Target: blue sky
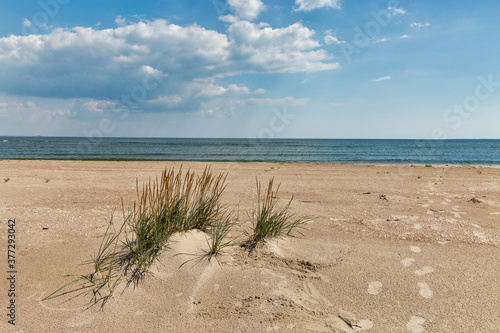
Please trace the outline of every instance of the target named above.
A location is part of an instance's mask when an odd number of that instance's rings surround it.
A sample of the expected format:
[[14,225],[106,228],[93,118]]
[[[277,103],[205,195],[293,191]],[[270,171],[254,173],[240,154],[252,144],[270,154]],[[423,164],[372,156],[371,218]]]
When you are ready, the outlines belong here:
[[374,138],[404,138],[427,139],[454,138],[500,138],[500,2],[492,0],[477,1],[355,0],[239,0],[129,1],[26,0],[0,2],[0,135],[203,137]]

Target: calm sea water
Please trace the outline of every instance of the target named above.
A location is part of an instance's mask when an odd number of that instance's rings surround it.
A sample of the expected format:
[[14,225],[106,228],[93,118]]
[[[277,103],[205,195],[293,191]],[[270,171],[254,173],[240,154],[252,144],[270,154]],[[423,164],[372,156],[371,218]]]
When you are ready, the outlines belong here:
[[177,138],[106,138],[92,141],[86,138],[62,137],[0,137],[0,159],[107,159],[152,160],[215,161],[305,162],[336,163],[376,163],[443,164],[467,164],[500,165],[500,140],[382,140],[360,139],[199,139]]

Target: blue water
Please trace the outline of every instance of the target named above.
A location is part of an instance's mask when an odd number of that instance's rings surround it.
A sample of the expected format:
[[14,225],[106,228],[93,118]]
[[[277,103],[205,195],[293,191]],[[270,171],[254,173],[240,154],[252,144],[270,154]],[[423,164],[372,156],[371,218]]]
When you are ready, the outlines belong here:
[[449,164],[467,164],[500,165],[500,140],[383,140],[361,139],[199,139],[177,138],[109,138],[95,139],[68,137],[0,137],[0,159],[109,159],[154,160],[213,161],[305,162],[334,163]]

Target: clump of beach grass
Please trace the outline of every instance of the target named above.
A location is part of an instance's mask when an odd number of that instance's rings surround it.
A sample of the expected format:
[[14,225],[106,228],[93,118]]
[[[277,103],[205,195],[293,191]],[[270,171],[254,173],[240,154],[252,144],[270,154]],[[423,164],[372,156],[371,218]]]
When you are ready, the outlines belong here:
[[[145,272],[164,250],[168,249],[168,241],[173,233],[197,229],[205,232],[210,229],[217,239],[221,234],[227,219],[225,214],[219,214],[221,203],[221,196],[225,188],[226,174],[213,175],[209,168],[206,168],[201,176],[195,178],[194,172],[187,171],[183,177],[182,169],[177,172],[173,169],[164,170],[161,177],[144,185],[141,194],[138,189],[138,203],[134,203],[133,212],[126,218],[131,234],[127,233],[125,244],[130,253],[130,264],[135,265],[138,272]],[[223,244],[216,241],[214,249],[217,253]]]
[[4,182],[6,182],[6,183],[10,181],[10,177],[6,178],[5,177]]
[[267,189],[263,192],[260,182],[256,179],[257,195],[257,205],[251,217],[253,229],[251,233],[245,232],[249,238],[246,244],[248,248],[253,249],[259,244],[270,238],[285,235],[289,235],[293,229],[301,226],[310,220],[305,217],[297,217],[289,211],[293,196],[283,208],[277,208],[278,195],[280,184],[274,190],[274,178],[269,180]]

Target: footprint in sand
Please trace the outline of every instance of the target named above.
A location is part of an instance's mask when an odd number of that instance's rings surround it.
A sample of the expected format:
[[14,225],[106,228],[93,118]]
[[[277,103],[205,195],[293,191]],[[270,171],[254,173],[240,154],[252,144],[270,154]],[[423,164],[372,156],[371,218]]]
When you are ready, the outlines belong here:
[[420,276],[421,276],[434,272],[434,271],[433,267],[429,266],[425,266],[418,270],[414,271],[414,273]]
[[406,328],[412,333],[421,333],[425,331],[425,329],[423,326],[426,320],[424,318],[416,316],[412,316],[409,322],[407,323]]
[[412,252],[419,253],[421,252],[421,248],[417,246],[410,246],[410,249]]
[[373,281],[369,283],[368,289],[368,293],[372,295],[376,295],[380,293],[382,289],[383,284],[381,282],[377,281]]
[[413,258],[407,258],[401,261],[402,265],[406,267],[410,267],[413,263],[414,261],[415,263],[415,259]]
[[479,240],[484,242],[488,240],[488,238],[485,233],[476,231],[473,231],[474,236],[479,237],[477,238],[481,239]]
[[433,293],[427,283],[423,282],[419,282],[418,285],[420,289],[419,295],[420,294],[422,297],[427,298],[431,298],[433,297]]

